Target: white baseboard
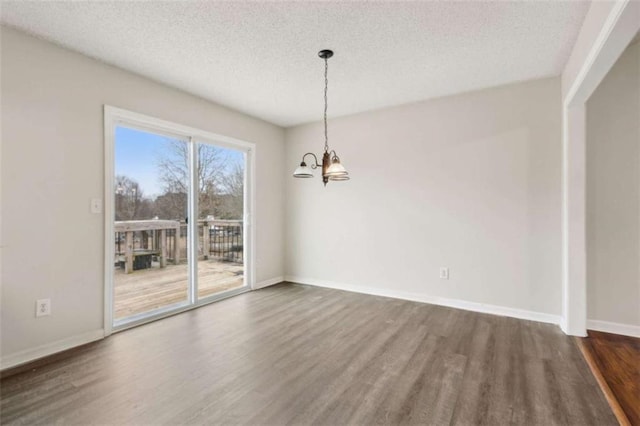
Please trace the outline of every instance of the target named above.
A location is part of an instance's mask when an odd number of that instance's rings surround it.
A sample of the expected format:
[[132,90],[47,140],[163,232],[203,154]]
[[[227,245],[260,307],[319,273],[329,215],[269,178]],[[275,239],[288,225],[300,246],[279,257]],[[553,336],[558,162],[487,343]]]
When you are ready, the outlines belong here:
[[29,362],[66,350],[101,339],[105,337],[105,333],[103,329],[98,329],[78,335],[42,345],[34,348],[28,349],[4,356],[0,360],[0,370],[4,370],[10,368]]
[[273,285],[278,284],[284,281],[284,277],[280,276],[281,277],[276,277],[271,279],[265,280],[255,284],[252,288],[253,290],[257,290],[265,287]]
[[636,325],[624,324],[598,320],[591,320],[587,319],[587,328],[590,330],[600,331],[610,333],[624,335],[634,337],[640,337],[640,326]]
[[310,285],[366,294],[419,302],[461,309],[476,312],[498,315],[559,325],[561,320],[561,316],[507,307],[461,300],[445,298],[423,294],[360,286],[294,276],[286,276],[285,280],[290,282]]

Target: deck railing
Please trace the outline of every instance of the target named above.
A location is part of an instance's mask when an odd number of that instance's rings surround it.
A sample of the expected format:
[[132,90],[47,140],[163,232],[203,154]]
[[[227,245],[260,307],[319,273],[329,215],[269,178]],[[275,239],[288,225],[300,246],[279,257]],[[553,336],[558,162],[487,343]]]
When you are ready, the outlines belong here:
[[[243,262],[243,225],[242,221],[228,220],[218,220],[213,222],[209,227],[209,256],[226,261],[239,262]],[[206,240],[202,246],[207,247]]]
[[[137,269],[151,268],[152,261],[158,261],[161,268],[168,262],[175,264],[186,262],[187,258],[187,224],[183,221],[156,220],[115,221],[115,257],[116,265],[124,268],[127,273]],[[212,259],[235,262],[243,262],[243,222],[239,220],[217,220],[203,219],[198,221],[198,256],[204,259]]]

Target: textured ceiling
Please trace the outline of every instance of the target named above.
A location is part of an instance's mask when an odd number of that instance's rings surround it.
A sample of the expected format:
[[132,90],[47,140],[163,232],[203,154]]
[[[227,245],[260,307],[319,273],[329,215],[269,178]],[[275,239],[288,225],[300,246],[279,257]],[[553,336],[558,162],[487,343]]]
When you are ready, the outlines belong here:
[[589,5],[585,2],[567,1],[477,2],[273,2],[153,1],[51,2],[1,1],[2,22],[101,60],[285,127],[322,118],[323,63],[316,52],[324,48],[334,49],[335,55],[329,62],[329,116],[337,116],[513,82],[561,74]]

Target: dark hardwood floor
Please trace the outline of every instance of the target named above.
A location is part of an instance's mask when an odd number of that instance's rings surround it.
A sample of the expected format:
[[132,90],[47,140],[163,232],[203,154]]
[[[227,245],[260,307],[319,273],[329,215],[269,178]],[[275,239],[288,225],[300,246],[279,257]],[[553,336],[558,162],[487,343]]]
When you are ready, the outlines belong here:
[[594,366],[597,370],[594,374],[600,374],[606,383],[604,387],[606,391],[610,392],[618,405],[623,414],[621,421],[623,424],[625,416],[628,423],[632,425],[640,425],[640,338],[631,337],[595,331],[589,330],[588,337],[582,339],[583,346],[587,352],[585,356],[590,357]]
[[564,335],[557,326],[406,301],[292,284],[282,284],[242,295],[117,334],[76,351],[71,358],[53,362],[30,371],[4,378],[0,383],[1,420],[2,424],[311,424],[358,424],[555,425],[613,425],[618,424],[573,339]]

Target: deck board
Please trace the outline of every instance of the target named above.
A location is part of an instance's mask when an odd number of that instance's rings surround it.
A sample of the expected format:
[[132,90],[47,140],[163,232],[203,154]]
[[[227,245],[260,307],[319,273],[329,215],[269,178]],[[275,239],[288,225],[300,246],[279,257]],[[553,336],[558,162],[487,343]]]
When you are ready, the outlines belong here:
[[[137,270],[127,274],[122,269],[116,268],[114,275],[114,303],[115,319],[119,320],[129,316],[147,312],[187,300],[188,281],[187,276],[188,271],[186,263],[177,265],[169,265],[164,268],[154,267],[150,269]],[[210,260],[205,261],[201,260],[198,264],[198,295],[200,299],[216,293],[243,286],[243,264]]]

